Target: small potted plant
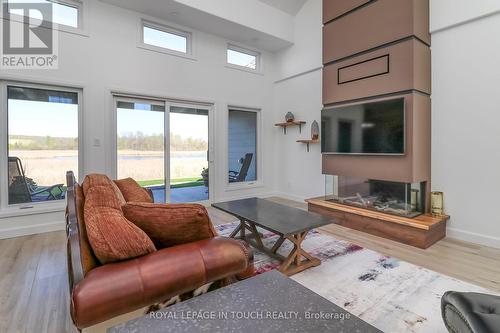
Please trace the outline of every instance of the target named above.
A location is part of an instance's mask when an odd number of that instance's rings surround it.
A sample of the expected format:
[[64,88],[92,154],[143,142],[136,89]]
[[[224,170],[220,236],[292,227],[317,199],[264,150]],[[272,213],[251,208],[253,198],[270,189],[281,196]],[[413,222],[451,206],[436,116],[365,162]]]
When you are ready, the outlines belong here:
[[201,176],[203,180],[204,186],[207,187],[209,186],[209,171],[208,167],[205,167],[202,169]]

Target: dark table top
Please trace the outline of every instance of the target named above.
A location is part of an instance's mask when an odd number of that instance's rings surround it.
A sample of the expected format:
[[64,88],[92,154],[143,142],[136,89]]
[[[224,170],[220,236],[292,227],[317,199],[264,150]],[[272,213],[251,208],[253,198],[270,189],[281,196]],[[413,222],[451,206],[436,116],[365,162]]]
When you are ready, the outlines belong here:
[[275,203],[267,200],[256,198],[244,199],[212,204],[212,206],[244,220],[252,222],[261,227],[286,236],[295,234],[333,223],[336,221],[319,214],[310,212],[296,208]]
[[151,333],[170,332],[241,332],[258,333],[283,332],[350,332],[371,333],[382,332],[291,279],[274,270],[188,300],[151,314],[119,325],[109,329],[108,333],[143,332]]

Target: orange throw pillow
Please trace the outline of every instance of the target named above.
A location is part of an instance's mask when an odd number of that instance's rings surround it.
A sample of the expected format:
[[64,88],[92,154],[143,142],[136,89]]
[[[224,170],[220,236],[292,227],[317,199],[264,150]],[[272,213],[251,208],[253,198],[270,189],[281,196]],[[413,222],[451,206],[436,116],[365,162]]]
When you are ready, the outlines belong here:
[[211,222],[205,207],[197,204],[161,204],[139,203],[128,203],[122,207],[125,217],[144,231],[152,240],[157,248],[164,248],[195,241],[211,238],[217,235]]
[[125,178],[127,179],[115,180],[114,182],[117,186],[125,198],[126,202],[141,202],[152,203],[153,201],[147,190],[141,187],[134,179],[130,178]]
[[88,238],[94,253],[100,262],[104,264],[133,258],[145,255],[157,250],[150,238],[139,228],[125,218],[120,208],[121,205],[112,188],[105,186],[95,186],[90,188],[87,192],[84,211],[85,224]]
[[109,179],[106,175],[100,174],[88,174],[85,178],[82,185],[83,192],[86,197],[89,189],[95,186],[108,186],[112,188],[115,194],[121,205],[126,203],[125,199],[122,193],[115,183]]

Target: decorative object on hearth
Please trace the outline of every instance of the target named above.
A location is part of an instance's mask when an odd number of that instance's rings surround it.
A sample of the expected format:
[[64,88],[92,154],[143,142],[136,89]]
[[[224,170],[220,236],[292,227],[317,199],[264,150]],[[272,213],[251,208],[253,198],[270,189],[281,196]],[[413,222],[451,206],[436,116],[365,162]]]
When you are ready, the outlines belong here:
[[417,189],[411,189],[411,192],[410,203],[412,211],[416,211],[419,210],[418,203],[418,199],[420,191]]
[[443,216],[444,214],[444,206],[443,199],[444,201],[444,196],[443,192],[436,191],[432,191],[434,192],[431,192],[431,213],[435,216]]
[[287,122],[293,122],[295,119],[294,114],[292,112],[288,112],[285,116],[286,123]]
[[312,140],[318,140],[319,138],[319,133],[320,131],[318,122],[315,119],[311,125],[311,136]]

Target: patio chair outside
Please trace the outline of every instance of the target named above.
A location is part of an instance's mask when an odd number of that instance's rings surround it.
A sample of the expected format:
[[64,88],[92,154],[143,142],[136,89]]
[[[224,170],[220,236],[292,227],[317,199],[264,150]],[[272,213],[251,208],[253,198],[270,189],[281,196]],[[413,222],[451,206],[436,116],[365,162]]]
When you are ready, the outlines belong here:
[[15,204],[33,202],[55,200],[63,199],[65,193],[64,184],[59,184],[48,186],[36,186],[29,182],[24,173],[24,170],[20,159],[16,157],[8,157],[8,173],[9,204]]
[[229,181],[230,183],[239,182],[243,182],[246,180],[247,174],[251,164],[253,156],[253,153],[247,153],[244,158],[239,172],[235,171],[229,171]]

